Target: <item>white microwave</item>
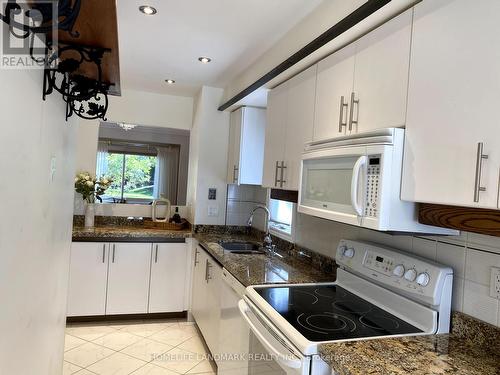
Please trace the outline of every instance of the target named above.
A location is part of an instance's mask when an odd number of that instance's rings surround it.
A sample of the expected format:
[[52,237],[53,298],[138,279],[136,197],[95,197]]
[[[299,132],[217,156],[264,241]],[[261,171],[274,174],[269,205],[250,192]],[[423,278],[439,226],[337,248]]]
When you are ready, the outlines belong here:
[[418,212],[416,203],[402,201],[400,197],[404,140],[404,129],[396,128],[390,128],[370,132],[347,136],[319,142],[308,143],[303,154],[301,166],[301,185],[299,191],[298,212],[322,218],[381,231],[414,232],[433,234],[458,234],[458,231],[420,224],[417,217]]

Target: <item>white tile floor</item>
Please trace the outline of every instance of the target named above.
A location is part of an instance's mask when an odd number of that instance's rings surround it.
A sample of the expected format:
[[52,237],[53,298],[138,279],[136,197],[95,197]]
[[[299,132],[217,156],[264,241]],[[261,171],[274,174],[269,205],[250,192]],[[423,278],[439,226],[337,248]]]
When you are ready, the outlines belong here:
[[176,320],[151,321],[141,322],[98,324],[69,324],[66,329],[64,364],[63,375],[75,374],[80,375],[129,375],[173,375],[194,374],[215,375],[213,366],[208,360],[204,345],[194,324],[188,322]]

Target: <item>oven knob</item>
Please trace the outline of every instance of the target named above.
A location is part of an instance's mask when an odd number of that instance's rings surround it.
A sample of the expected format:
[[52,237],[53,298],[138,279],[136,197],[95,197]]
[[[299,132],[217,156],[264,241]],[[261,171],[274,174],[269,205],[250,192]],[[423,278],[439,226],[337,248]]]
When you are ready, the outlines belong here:
[[405,279],[409,281],[414,281],[417,275],[416,270],[414,269],[408,269],[404,275]]
[[353,258],[355,253],[354,249],[352,248],[347,248],[343,250],[343,255],[348,258]]
[[405,269],[403,265],[401,264],[397,265],[396,265],[393,270],[393,275],[394,275],[400,278],[404,275],[405,271]]
[[426,286],[428,285],[430,281],[430,277],[429,274],[424,272],[418,275],[416,280],[417,284],[418,284],[425,287]]

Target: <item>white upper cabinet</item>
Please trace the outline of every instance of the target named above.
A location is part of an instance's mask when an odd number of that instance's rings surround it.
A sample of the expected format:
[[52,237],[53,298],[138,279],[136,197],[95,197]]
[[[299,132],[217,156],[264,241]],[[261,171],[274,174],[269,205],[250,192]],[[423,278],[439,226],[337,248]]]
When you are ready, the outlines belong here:
[[500,116],[500,0],[471,1],[467,0],[443,0],[439,1],[424,1],[415,7],[409,87],[402,196],[404,200],[474,207],[497,208],[500,156],[500,127],[497,120]]
[[298,190],[300,183],[300,169],[302,154],[304,150],[304,144],[312,141],[313,135],[314,110],[315,104],[317,66],[315,65],[294,77],[288,82],[288,102],[286,116],[286,126],[285,147],[283,177],[283,187],[287,190]]
[[288,92],[288,81],[269,92],[268,96],[267,119],[267,125],[265,133],[264,166],[263,170],[262,187],[275,188],[279,187],[280,169],[281,164],[284,160],[285,146],[285,133]]
[[144,243],[117,243],[110,245],[110,252],[106,314],[110,315],[117,314],[123,314],[148,313],[148,302],[150,275],[151,249],[152,244]]
[[270,92],[268,98],[268,109],[267,114],[268,121],[265,139],[265,149],[263,186],[277,189],[298,190],[299,186],[301,158],[305,143],[312,141],[316,87],[316,76],[317,66],[312,66]]
[[356,48],[355,44],[352,44],[331,55],[318,63],[317,74],[316,102],[314,116],[314,124],[313,139],[316,141],[345,135],[347,129],[349,110],[348,105],[353,89],[353,85],[355,61],[355,54]]
[[107,275],[108,263],[108,244],[102,243],[92,243],[74,242],[71,246],[71,254],[67,309],[67,316],[87,316],[104,315],[106,306]]
[[405,120],[411,35],[412,10],[408,10],[364,36],[357,41],[336,52],[318,63],[318,67],[313,139],[316,141],[383,128],[405,126]]
[[264,144],[266,124],[266,112],[264,109],[248,107],[243,107],[231,113],[229,143],[228,166],[227,183],[262,185],[262,179],[264,155]]
[[383,128],[405,126],[411,36],[412,10],[410,9],[389,21],[360,39],[356,43],[356,51],[353,92],[349,98],[349,117],[347,129],[349,133],[363,132]]
[[188,263],[188,251],[186,243],[165,243],[153,244],[153,253],[151,259],[151,277],[149,295],[149,313],[172,312],[180,312],[185,310],[186,282]]

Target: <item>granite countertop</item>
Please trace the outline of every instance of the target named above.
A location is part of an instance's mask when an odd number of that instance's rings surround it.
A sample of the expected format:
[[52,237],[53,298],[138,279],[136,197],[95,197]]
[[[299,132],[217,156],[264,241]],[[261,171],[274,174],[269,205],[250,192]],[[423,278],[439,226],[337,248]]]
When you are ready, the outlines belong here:
[[280,254],[270,257],[264,254],[243,255],[230,253],[224,250],[218,243],[220,241],[245,241],[260,242],[254,235],[236,234],[195,233],[194,238],[198,240],[201,246],[207,250],[216,260],[245,286],[263,284],[286,283],[296,283],[329,282],[335,281],[336,277],[335,272],[327,273],[313,267],[311,263],[311,259],[307,257],[301,258],[295,254],[295,256],[281,250],[276,251]]
[[191,229],[188,229],[179,231],[159,229],[150,229],[138,226],[127,226],[105,225],[103,226],[97,226],[93,228],[86,228],[77,226],[73,227],[73,231],[72,240],[75,242],[94,241],[111,242],[136,242],[154,242],[171,241],[177,239],[183,239],[191,236],[192,234]]
[[405,374],[418,375],[446,374],[453,375],[489,375],[500,374],[500,329],[467,316],[456,311],[453,315],[452,333],[448,334],[417,336],[400,338],[368,340],[326,344],[320,345],[320,357],[329,364],[334,372],[340,375],[365,375],[369,374],[386,375],[401,375]]

